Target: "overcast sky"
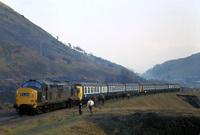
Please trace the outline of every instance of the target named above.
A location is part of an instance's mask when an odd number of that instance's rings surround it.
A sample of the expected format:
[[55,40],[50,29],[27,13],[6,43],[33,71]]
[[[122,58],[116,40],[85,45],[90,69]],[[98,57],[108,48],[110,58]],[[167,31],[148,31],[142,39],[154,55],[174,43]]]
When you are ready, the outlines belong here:
[[60,41],[67,44],[70,43],[74,46],[79,46],[88,53],[92,53],[94,55],[116,63],[133,70],[135,72],[142,73],[156,65],[172,59],[183,58],[191,55],[200,52],[200,0],[0,0],[9,6],[19,13],[23,15],[31,21],[53,35],[54,37],[58,36]]

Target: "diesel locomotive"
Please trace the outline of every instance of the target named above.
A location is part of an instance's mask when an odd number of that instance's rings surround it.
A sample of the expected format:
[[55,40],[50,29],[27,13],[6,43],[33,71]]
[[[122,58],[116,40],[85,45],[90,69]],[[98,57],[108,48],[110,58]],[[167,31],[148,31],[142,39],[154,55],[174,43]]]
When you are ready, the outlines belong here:
[[26,82],[25,82],[20,89],[16,90],[16,102],[15,106],[17,110],[21,114],[26,114],[24,113],[32,114],[44,112],[46,112],[57,109],[65,107],[68,107],[71,103],[71,101],[77,101],[78,99],[78,95],[77,97],[78,92],[74,89],[74,87],[70,82],[66,81],[58,82],[60,81],[55,81],[35,80],[30,80]]
[[21,114],[32,114],[30,115],[46,112],[57,109],[62,108],[68,107],[72,105],[77,103],[80,97],[85,103],[89,99],[94,97],[94,96],[100,99],[102,96],[107,99],[114,98],[117,94],[120,97],[124,95],[124,94],[128,94],[132,96],[137,94],[157,92],[161,92],[178,91],[180,90],[180,84],[154,84],[142,83],[144,84],[128,83],[123,84],[121,83],[88,83],[84,82],[80,83],[71,83],[68,81],[60,81],[34,80],[30,80],[21,85],[23,86],[16,91],[16,102],[15,107],[17,111]]

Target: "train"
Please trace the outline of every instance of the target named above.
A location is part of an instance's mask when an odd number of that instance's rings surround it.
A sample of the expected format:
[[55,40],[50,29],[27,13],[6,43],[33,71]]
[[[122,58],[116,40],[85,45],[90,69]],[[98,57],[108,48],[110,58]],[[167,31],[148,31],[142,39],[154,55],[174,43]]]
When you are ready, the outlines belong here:
[[80,97],[84,103],[89,99],[96,97],[100,100],[104,97],[105,99],[109,99],[113,98],[117,95],[121,97],[127,94],[132,96],[145,93],[164,92],[176,91],[180,91],[180,84],[170,84],[166,83],[162,84],[140,83],[142,84],[132,83],[100,83],[82,82],[78,83],[76,82],[72,83],[69,81],[62,81],[50,80],[52,81],[44,80],[28,80],[20,88],[16,90],[16,102],[14,106],[19,113],[23,115],[24,114],[29,114],[33,115],[46,112],[57,109],[70,107],[73,104],[77,104]]

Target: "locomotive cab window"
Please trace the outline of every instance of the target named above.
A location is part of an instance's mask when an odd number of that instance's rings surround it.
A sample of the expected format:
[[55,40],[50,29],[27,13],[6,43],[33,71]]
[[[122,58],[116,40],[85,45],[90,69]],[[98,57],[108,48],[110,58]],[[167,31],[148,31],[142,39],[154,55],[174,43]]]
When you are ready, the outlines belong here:
[[24,83],[22,87],[24,88],[27,87],[35,87],[41,89],[42,87],[42,86],[39,82],[35,81],[29,81],[25,83]]

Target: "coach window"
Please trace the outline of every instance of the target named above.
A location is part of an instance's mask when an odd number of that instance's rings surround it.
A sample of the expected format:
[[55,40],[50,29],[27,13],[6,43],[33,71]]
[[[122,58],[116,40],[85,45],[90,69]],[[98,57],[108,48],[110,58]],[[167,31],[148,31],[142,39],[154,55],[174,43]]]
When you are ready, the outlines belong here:
[[87,87],[84,87],[84,93],[87,93]]
[[96,93],[97,89],[96,87],[93,87],[94,92]]
[[96,87],[91,87],[91,93],[94,93],[95,89],[94,88]]
[[93,93],[96,93],[96,87],[93,87]]
[[120,89],[120,87],[116,86],[115,86],[113,90],[114,91],[119,91]]
[[94,93],[95,91],[95,87],[91,87],[91,93]]
[[92,90],[89,92],[93,93],[93,88],[91,86],[90,90]]

